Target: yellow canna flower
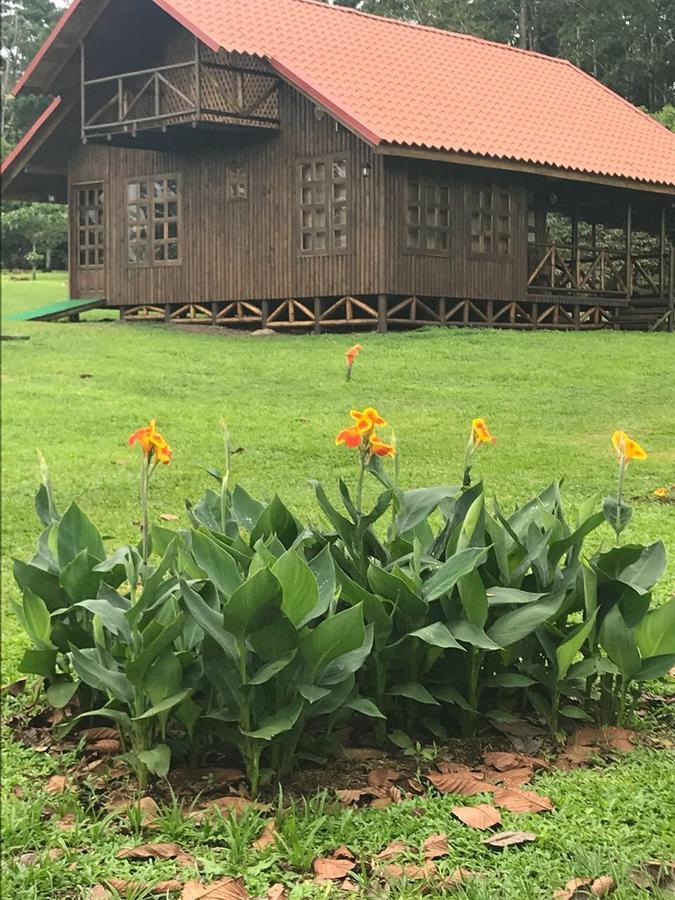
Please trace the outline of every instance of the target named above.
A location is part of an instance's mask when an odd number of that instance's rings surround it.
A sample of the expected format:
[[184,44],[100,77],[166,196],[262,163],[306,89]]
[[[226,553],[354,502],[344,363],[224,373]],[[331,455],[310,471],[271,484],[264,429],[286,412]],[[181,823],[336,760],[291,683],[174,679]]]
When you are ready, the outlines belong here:
[[487,428],[486,421],[482,418],[476,418],[472,420],[471,441],[474,445],[478,445],[482,443],[496,443],[496,437],[491,434]]
[[668,488],[663,487],[659,487],[653,491],[653,496],[659,499],[665,499],[669,497],[670,492]]
[[626,464],[632,459],[643,460],[647,458],[647,453],[636,441],[632,439],[623,431],[615,431],[612,436],[611,441],[617,455],[618,462]]
[[131,446],[137,442],[140,446],[142,451],[149,461],[154,457],[157,463],[167,464],[171,461],[172,451],[165,439],[156,428],[156,420],[153,419],[148,426],[138,429],[129,436],[128,443]]

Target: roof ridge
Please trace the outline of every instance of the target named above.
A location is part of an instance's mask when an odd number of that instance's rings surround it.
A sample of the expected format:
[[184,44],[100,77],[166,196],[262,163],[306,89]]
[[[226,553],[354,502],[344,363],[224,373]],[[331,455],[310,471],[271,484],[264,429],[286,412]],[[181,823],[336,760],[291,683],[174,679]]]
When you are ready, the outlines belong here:
[[549,62],[562,63],[569,63],[567,59],[547,55],[538,51],[529,50],[498,41],[471,34],[438,27],[377,14],[350,7],[339,6],[325,0],[290,0],[290,2],[300,3],[333,11],[355,15],[382,23],[435,33],[447,37],[457,38],[525,55],[529,58],[539,58]]

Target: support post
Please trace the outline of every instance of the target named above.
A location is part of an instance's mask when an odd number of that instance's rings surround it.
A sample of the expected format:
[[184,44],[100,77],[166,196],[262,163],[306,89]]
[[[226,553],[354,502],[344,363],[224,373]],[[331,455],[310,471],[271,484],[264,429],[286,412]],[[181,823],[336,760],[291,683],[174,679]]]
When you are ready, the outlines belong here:
[[171,321],[171,308],[170,304],[166,303],[165,305],[164,303],[164,319],[167,323]]
[[85,88],[86,70],[86,63],[84,41],[80,43],[80,83],[81,94],[80,101],[81,123],[81,141],[85,141],[86,104]]
[[378,294],[378,308],[377,331],[380,333],[387,333],[387,294]]
[[315,334],[321,333],[321,297],[313,297],[314,323],[313,330]]
[[574,288],[578,288],[580,281],[580,267],[579,244],[579,222],[577,200],[575,196],[573,203],[571,236],[572,248],[572,270],[574,277]]
[[662,298],[666,296],[665,286],[666,268],[666,204],[664,200],[661,210],[660,225],[659,256],[659,293]]
[[265,299],[261,301],[261,327],[266,329],[269,312],[269,300]]
[[444,297],[440,297],[438,309],[440,324],[445,326],[446,322],[447,313],[446,298]]
[[669,283],[668,295],[670,312],[669,321],[669,332],[675,332],[675,245],[671,241],[670,248]]
[[632,258],[632,205],[630,199],[627,201],[626,216],[626,296],[630,301],[632,294],[633,273]]
[[487,300],[487,323],[488,327],[494,327],[494,300]]
[[534,301],[531,305],[531,322],[533,330],[538,330],[539,322],[539,307],[538,302]]
[[217,301],[211,301],[211,310],[212,324],[217,326],[218,305],[219,305]]
[[201,118],[202,96],[201,98],[201,73],[200,56],[199,39],[195,36],[194,42],[195,56],[195,95],[196,115],[197,119]]

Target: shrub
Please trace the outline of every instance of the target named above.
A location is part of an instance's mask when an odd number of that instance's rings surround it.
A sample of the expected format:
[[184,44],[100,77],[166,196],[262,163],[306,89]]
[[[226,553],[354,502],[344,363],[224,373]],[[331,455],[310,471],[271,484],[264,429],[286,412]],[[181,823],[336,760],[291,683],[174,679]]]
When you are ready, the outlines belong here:
[[[297,758],[329,754],[343,726],[354,718],[362,728],[373,726],[376,740],[406,745],[427,734],[440,739],[458,729],[468,736],[492,724],[509,725],[528,718],[544,722],[555,737],[579,719],[622,724],[641,681],[661,676],[675,663],[675,600],[652,609],[652,590],[667,565],[663,543],[618,545],[630,513],[620,494],[628,458],[640,458],[623,435],[615,440],[620,466],[619,495],[602,503],[591,497],[571,516],[565,513],[558,482],[509,514],[487,499],[482,483],[470,484],[471,460],[480,446],[494,441],[482,419],[474,421],[464,464],[463,485],[400,489],[395,442],[384,443],[374,431],[385,422],[373,409],[353,412],[355,424],[339,433],[337,442],[358,451],[359,469],[355,493],[340,479],[338,509],[318,482],[312,484],[327,525],[318,529],[300,521],[276,495],[267,503],[250,496],[241,485],[231,486],[228,439],[224,472],[209,470],[218,485],[187,507],[192,527],[178,530],[148,526],[149,484],[159,462],[169,463],[172,452],[153,424],[131,436],[142,447],[141,494],[145,527],[140,547],[124,546],[109,555],[95,526],[74,503],[60,516],[45,467],[35,506],[44,528],[30,562],[15,561],[14,572],[23,597],[14,610],[32,641],[20,668],[43,679],[48,703],[71,711],[68,728],[84,717],[106,717],[117,723],[126,758],[143,786],[150,775],[166,775],[173,756],[197,761],[214,752],[236,751],[244,763],[254,794],[263,780],[288,774]],[[587,556],[584,541],[607,519],[617,529],[617,546]],[[371,510],[363,510],[364,476],[376,478],[382,488]]]

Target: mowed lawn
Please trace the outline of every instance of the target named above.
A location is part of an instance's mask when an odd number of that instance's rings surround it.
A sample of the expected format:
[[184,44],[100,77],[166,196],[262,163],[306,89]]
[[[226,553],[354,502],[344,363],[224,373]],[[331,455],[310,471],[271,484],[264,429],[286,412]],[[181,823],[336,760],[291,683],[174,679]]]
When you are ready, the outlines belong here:
[[[335,432],[348,422],[349,408],[375,404],[396,431],[404,486],[458,482],[471,417],[484,415],[498,442],[478,454],[476,469],[506,509],[564,475],[563,495],[571,506],[592,493],[602,497],[615,488],[616,466],[610,442],[612,430],[623,428],[649,451],[648,460],[630,465],[625,493],[638,498],[625,540],[665,541],[670,568],[658,591],[663,599],[675,590],[675,507],[651,500],[653,489],[675,483],[675,335],[611,332],[577,333],[435,330],[389,334],[254,337],[200,333],[175,326],[86,321],[79,324],[3,323],[4,333],[29,336],[30,340],[3,342],[2,596],[15,596],[10,557],[31,555],[39,531],[32,503],[39,476],[37,450],[46,456],[61,509],[74,497],[107,537],[109,547],[138,538],[137,455],[126,443],[127,434],[154,417],[175,451],[172,464],[158,472],[151,488],[154,513],[172,513],[186,526],[185,498],[196,499],[211,480],[203,467],[222,464],[221,419],[233,434],[235,475],[253,495],[270,497],[277,491],[303,519],[319,519],[308,478],[320,478],[333,495],[337,478],[354,479],[356,461],[348,450],[334,446]],[[504,828],[530,828],[540,834],[537,844],[496,854],[450,815],[453,798],[426,799],[422,820],[403,806],[361,813],[331,812],[317,831],[309,818],[300,828],[309,856],[345,842],[357,853],[374,853],[396,837],[418,841],[434,831],[446,831],[452,847],[448,872],[460,864],[487,873],[466,895],[477,898],[547,898],[574,875],[614,873],[620,885],[616,898],[648,897],[626,878],[632,866],[641,860],[673,855],[672,798],[675,787],[675,766],[664,752],[644,749],[607,768],[600,776],[585,770],[542,777],[534,786],[553,797],[558,810],[547,817],[505,815]],[[102,826],[101,813],[87,813],[85,797],[66,796],[56,804],[59,814],[42,822],[42,773],[60,771],[60,762],[9,743],[6,747],[5,788],[21,783],[25,797],[5,796],[5,847],[10,861],[23,851],[58,846],[87,848],[87,855],[31,866],[9,865],[6,875],[7,897],[86,897],[90,885],[106,875],[129,877],[140,869],[114,861],[115,851],[133,840],[117,821]],[[187,829],[182,838],[205,864],[207,876],[245,873],[253,895],[277,880],[299,881],[290,897],[328,897],[327,889],[301,885],[302,878],[284,871],[283,854],[273,848],[263,856],[233,850],[232,838]],[[52,302],[65,296],[64,275],[60,273],[31,282],[2,281],[3,314]],[[14,678],[25,641],[11,613],[5,612],[2,628],[4,681]],[[363,344],[350,384],[344,379],[344,351],[356,340]],[[177,870],[173,862],[142,867],[143,880],[158,880]],[[65,811],[77,812],[76,830],[60,833],[53,820]],[[170,841],[175,822],[155,838]],[[409,885],[398,897],[418,897],[417,889]],[[606,528],[599,538],[609,546],[612,534]]]

